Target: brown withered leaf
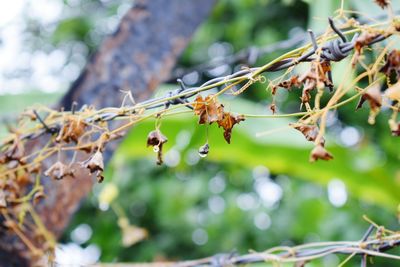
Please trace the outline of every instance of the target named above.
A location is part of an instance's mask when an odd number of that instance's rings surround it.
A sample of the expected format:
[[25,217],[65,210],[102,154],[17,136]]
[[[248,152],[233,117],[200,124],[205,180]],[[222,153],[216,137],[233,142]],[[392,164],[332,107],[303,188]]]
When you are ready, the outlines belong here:
[[291,90],[292,87],[300,87],[302,84],[299,79],[299,76],[297,75],[293,75],[295,76],[292,76],[288,79],[283,81],[272,87],[272,94],[275,95],[276,93],[277,88],[282,87],[280,88],[284,88],[288,90]]
[[157,164],[160,165],[163,163],[162,154],[163,144],[167,142],[168,141],[167,137],[162,134],[159,130],[154,130],[149,133],[147,139],[147,147],[149,146],[153,146],[154,151],[157,152]]
[[360,57],[363,51],[363,47],[368,46],[370,42],[376,38],[379,34],[377,33],[373,33],[365,31],[361,33],[361,34],[355,41],[354,46],[354,50],[355,50],[353,59],[352,64],[353,68],[354,68]]
[[379,84],[374,84],[376,85],[372,86],[365,91],[362,95],[357,105],[356,110],[362,107],[363,103],[367,100],[369,104],[372,111],[379,111],[380,108],[382,104],[382,97]]
[[55,163],[48,169],[44,172],[44,175],[52,178],[58,180],[60,180],[66,177],[71,176],[69,177],[74,177],[74,170],[72,169],[68,166],[59,161],[58,161]]
[[19,163],[24,164],[24,163],[22,159],[24,157],[25,153],[25,149],[23,144],[18,135],[16,135],[11,145],[4,152],[0,154],[0,163],[5,164],[3,163],[7,163],[11,161],[16,161]]
[[375,3],[381,7],[383,9],[387,7],[388,7],[388,6],[390,2],[387,0],[375,0]]
[[218,126],[224,128],[224,137],[228,144],[230,144],[231,135],[232,133],[232,129],[234,125],[240,123],[240,122],[245,120],[245,118],[241,115],[232,115],[232,114],[228,112],[224,112],[221,120],[218,120]]
[[293,128],[301,132],[308,141],[315,141],[317,137],[319,132],[319,128],[315,125],[297,125]]
[[325,149],[323,145],[324,144],[317,144],[311,152],[310,157],[310,162],[314,162],[320,159],[323,160],[329,160],[333,159],[333,158],[332,154]]
[[62,140],[63,141],[67,143],[71,142],[72,141],[76,143],[78,143],[79,138],[84,134],[86,126],[86,123],[82,120],[73,116],[71,116],[66,119],[62,128],[59,134],[56,139],[58,142]]
[[198,95],[195,100],[193,105],[194,113],[199,116],[199,124],[204,124],[208,123],[210,124],[217,121],[221,120],[223,116],[223,105],[219,103],[218,102],[217,100],[213,95],[209,95],[204,98],[200,95]]
[[380,70],[380,72],[384,73],[388,78],[392,73],[394,73],[396,74],[396,78],[399,79],[400,77],[400,51],[398,50],[392,50],[387,56],[385,64]]
[[321,61],[323,62],[316,61],[312,61],[311,64],[310,70],[304,74],[299,78],[298,83],[304,85],[301,98],[302,103],[308,103],[311,98],[311,91],[317,88],[324,87],[333,88],[333,84],[329,78],[328,73],[331,69],[331,64],[327,61]]

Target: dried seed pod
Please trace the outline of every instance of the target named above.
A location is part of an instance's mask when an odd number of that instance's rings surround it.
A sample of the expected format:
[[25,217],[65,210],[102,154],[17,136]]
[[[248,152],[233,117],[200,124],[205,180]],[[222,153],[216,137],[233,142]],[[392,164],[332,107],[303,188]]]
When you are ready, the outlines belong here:
[[322,144],[317,144],[311,152],[310,157],[310,162],[314,162],[320,159],[323,160],[329,160],[333,159],[333,157],[331,153],[326,150]]

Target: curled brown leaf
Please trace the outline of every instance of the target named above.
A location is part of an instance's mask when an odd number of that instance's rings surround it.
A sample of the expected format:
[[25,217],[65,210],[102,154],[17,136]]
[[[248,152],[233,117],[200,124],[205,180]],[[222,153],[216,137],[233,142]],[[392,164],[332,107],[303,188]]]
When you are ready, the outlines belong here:
[[218,123],[219,127],[223,127],[224,131],[224,137],[228,144],[230,144],[232,129],[234,125],[240,123],[240,122],[245,120],[245,118],[241,115],[232,115],[232,114],[228,112],[224,112],[221,120],[218,120]]

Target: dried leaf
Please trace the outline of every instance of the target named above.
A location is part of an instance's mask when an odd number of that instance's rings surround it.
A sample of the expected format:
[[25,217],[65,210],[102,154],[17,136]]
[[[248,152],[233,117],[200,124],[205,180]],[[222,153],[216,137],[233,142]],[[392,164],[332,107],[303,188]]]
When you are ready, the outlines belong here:
[[385,94],[389,99],[400,102],[400,81],[399,81],[394,84],[394,85],[389,87],[385,92]]
[[331,70],[330,62],[326,61],[318,62],[320,61],[312,61],[310,70],[304,74],[299,78],[299,83],[304,85],[301,98],[302,103],[309,103],[311,98],[310,91],[315,90],[313,89],[327,87],[331,88],[334,86],[329,78],[328,72]]
[[314,162],[320,159],[323,160],[329,160],[333,159],[333,158],[332,154],[327,151],[322,144],[317,144],[311,152],[310,157],[310,162]]
[[56,140],[59,141],[63,141],[67,143],[71,141],[78,143],[79,138],[84,134],[86,126],[86,123],[82,120],[73,116],[69,116],[66,120]]
[[355,40],[354,47],[354,49],[355,51],[352,63],[353,68],[354,67],[358,61],[363,51],[362,52],[363,47],[368,46],[370,42],[376,38],[379,34],[377,33],[373,33],[365,31]]
[[99,149],[97,152],[92,155],[89,159],[82,163],[84,167],[89,169],[90,173],[96,173],[97,176],[99,174],[96,172],[101,172],[104,170],[104,166],[103,155],[101,151]]
[[193,105],[194,111],[196,115],[199,115],[199,124],[212,123],[221,120],[223,116],[223,105],[217,102],[216,98],[212,95],[206,96],[204,100],[201,95],[198,95],[195,100],[194,104]]
[[224,129],[224,137],[228,144],[230,144],[231,135],[232,133],[232,129],[234,125],[240,123],[240,121],[244,121],[246,119],[241,115],[232,115],[232,114],[228,112],[224,112],[221,120],[218,120],[218,123],[219,127],[223,127]]
[[279,83],[275,86],[272,87],[272,93],[273,95],[276,94],[276,91],[278,87],[284,88],[288,90],[291,90],[292,87],[300,87],[302,84],[302,82],[300,82],[299,77],[298,75],[295,75],[291,77],[290,78]]
[[383,9],[387,7],[388,7],[388,6],[390,2],[387,0],[375,0],[375,3],[381,7]]
[[11,161],[16,161],[22,164],[24,164],[23,160],[21,159],[25,156],[25,151],[24,146],[18,135],[17,134],[13,141],[13,143],[9,146],[7,150],[3,152],[0,156],[0,162],[4,164],[5,163],[7,163]]
[[52,178],[58,180],[60,180],[64,178],[69,176],[74,177],[74,170],[69,167],[61,162],[59,161],[58,161],[55,163],[48,169],[44,172],[44,175]]
[[293,128],[301,132],[308,141],[315,141],[317,137],[319,132],[319,128],[315,125],[297,125]]
[[379,84],[375,84],[375,85],[367,89],[362,95],[358,104],[356,108],[357,109],[361,108],[364,102],[368,100],[371,110],[379,110],[382,104],[382,97]]
[[153,146],[153,150],[158,153],[157,160],[157,164],[160,165],[163,163],[162,154],[162,152],[163,144],[167,142],[169,140],[158,130],[154,130],[148,134],[147,141],[147,146]]
[[398,80],[400,77],[400,51],[398,50],[392,50],[388,55],[384,66],[380,69],[380,72],[384,73],[387,77],[391,77],[389,76],[393,73],[395,73],[397,78]]

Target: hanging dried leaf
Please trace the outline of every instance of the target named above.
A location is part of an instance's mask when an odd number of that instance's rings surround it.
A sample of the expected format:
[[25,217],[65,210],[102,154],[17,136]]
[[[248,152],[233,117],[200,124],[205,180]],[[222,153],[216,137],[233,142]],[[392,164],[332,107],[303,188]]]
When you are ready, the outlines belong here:
[[380,72],[384,73],[387,77],[390,77],[391,74],[394,73],[396,74],[396,78],[399,79],[400,77],[400,51],[398,50],[392,50],[388,55],[384,66],[380,69]]
[[48,169],[44,172],[44,175],[52,178],[58,180],[60,180],[66,177],[71,176],[69,177],[74,177],[74,170],[72,169],[68,166],[59,161],[58,161],[55,163]]
[[315,141],[317,137],[319,132],[319,128],[315,125],[297,125],[293,128],[301,132],[308,141]]
[[358,104],[356,108],[357,109],[361,108],[364,102],[367,101],[369,103],[371,110],[379,110],[382,104],[382,97],[379,84],[374,84],[376,85],[372,86],[365,91],[362,95]]
[[355,40],[354,47],[354,49],[355,51],[352,63],[352,65],[354,68],[359,59],[363,51],[363,47],[368,46],[370,42],[374,40],[379,34],[377,33],[373,33],[365,31]]
[[95,153],[88,159],[84,162],[82,163],[84,167],[89,169],[90,173],[96,173],[97,176],[98,174],[98,172],[103,172],[104,168],[103,153],[99,150]]
[[328,87],[331,88],[333,87],[332,81],[330,79],[328,74],[331,70],[331,66],[329,61],[312,61],[310,70],[303,75],[303,76],[299,78],[299,84],[304,84],[301,99],[303,103],[309,103],[311,98],[310,92],[315,89],[318,88]]
[[311,152],[310,157],[310,162],[314,162],[320,159],[323,160],[329,160],[333,159],[333,158],[332,154],[327,151],[322,144],[317,144]]
[[154,130],[148,134],[147,141],[147,146],[153,146],[153,150],[158,153],[157,160],[157,164],[160,165],[163,163],[162,154],[162,152],[163,144],[167,142],[169,140],[158,130]]
[[219,127],[223,127],[224,129],[224,137],[228,144],[230,144],[231,135],[232,133],[232,129],[234,125],[240,123],[240,121],[244,121],[246,119],[241,115],[232,115],[232,114],[228,112],[224,112],[221,120],[218,120],[218,123]]
[[216,98],[212,95],[206,96],[204,100],[201,95],[198,95],[195,100],[194,105],[193,103],[194,113],[199,116],[199,124],[212,123],[221,120],[223,116],[223,105],[217,102]]
[[283,81],[272,87],[272,94],[275,95],[276,93],[277,88],[282,87],[280,88],[284,88],[288,90],[291,90],[292,87],[300,87],[302,84],[302,82],[300,82],[299,77],[298,75],[294,75],[288,79]]
[[11,161],[16,161],[20,163],[20,164],[24,164],[23,160],[21,159],[25,156],[25,151],[24,146],[18,135],[17,134],[13,141],[13,143],[9,146],[7,150],[6,150],[1,154],[0,155],[0,163],[7,163]]

